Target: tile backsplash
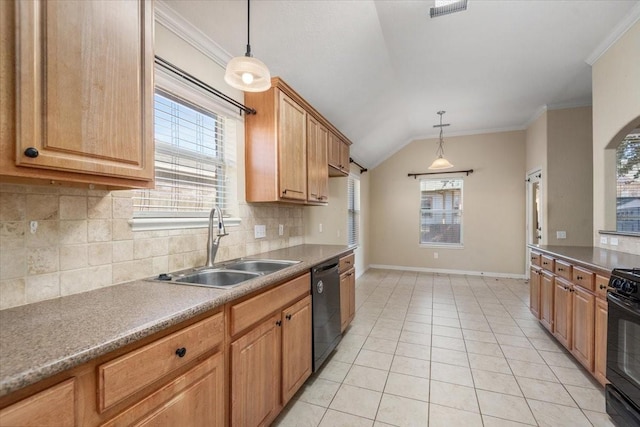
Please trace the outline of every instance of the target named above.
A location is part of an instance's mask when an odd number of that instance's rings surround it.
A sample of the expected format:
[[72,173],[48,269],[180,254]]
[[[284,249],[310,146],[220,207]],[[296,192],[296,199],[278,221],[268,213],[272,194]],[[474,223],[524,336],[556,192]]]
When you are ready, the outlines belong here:
[[[26,185],[0,183],[0,309],[7,308],[81,292],[170,271],[203,265],[206,257],[207,228],[175,230],[132,231],[129,222],[133,215],[132,192],[96,190],[67,187]],[[257,205],[239,204],[240,226],[226,227],[230,235],[223,238],[215,261],[231,259],[304,243],[303,207],[286,207],[274,205]],[[253,230],[255,224],[265,224],[267,229],[267,238],[255,239]],[[284,236],[278,236],[278,224],[284,224]],[[30,230],[31,221],[37,222],[37,230]]]

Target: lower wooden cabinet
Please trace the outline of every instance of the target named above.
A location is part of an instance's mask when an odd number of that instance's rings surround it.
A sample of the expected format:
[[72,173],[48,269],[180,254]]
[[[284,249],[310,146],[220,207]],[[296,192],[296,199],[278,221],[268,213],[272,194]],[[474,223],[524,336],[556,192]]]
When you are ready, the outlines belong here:
[[531,267],[530,270],[529,288],[530,292],[530,303],[529,305],[531,313],[537,318],[540,319],[540,303],[541,305],[540,297],[541,275],[539,268]]
[[607,330],[608,308],[608,303],[606,299],[604,300],[597,298],[595,302],[594,341],[594,368],[593,370],[595,378],[603,385],[607,383],[606,374],[607,342]]
[[103,424],[102,427],[136,426],[155,427],[187,425],[195,427],[221,427],[225,426],[224,367],[224,356],[221,352],[204,361],[137,404],[123,412],[115,418]]
[[554,276],[543,270],[540,279],[540,323],[547,328],[550,332],[554,333],[554,297],[555,293],[554,284],[555,283]]
[[573,291],[573,285],[556,276],[554,288],[554,329],[553,333],[560,343],[570,350],[572,349],[572,327],[573,329],[572,300],[571,294]]
[[283,311],[282,330],[282,399],[283,405],[286,404],[311,374],[312,364],[312,338],[311,334],[312,326],[312,310],[311,295],[307,297],[287,309]]
[[25,427],[29,426],[54,427],[73,427],[78,425],[76,418],[76,388],[75,379],[71,378],[3,409],[0,412],[0,426]]
[[351,269],[340,275],[340,295],[341,331],[344,332],[355,316],[355,269],[351,268]]
[[572,347],[571,351],[575,358],[588,370],[592,372],[594,365],[594,334],[595,296],[584,290],[579,286],[574,286],[572,294]]

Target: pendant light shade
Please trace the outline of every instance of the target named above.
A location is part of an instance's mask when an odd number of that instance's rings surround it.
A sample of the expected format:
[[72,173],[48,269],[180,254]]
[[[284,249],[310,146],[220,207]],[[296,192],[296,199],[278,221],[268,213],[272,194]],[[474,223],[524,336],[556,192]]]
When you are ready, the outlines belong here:
[[235,57],[230,60],[227,65],[224,78],[227,84],[237,89],[247,92],[260,92],[268,90],[271,86],[271,78],[270,73],[266,65],[261,61],[253,57],[251,53],[250,38],[250,0],[247,0],[247,48],[245,56]]
[[440,170],[452,168],[453,166],[444,156],[444,150],[443,146],[444,142],[443,137],[443,127],[449,126],[449,124],[442,124],[442,116],[447,111],[438,111],[437,113],[440,117],[440,125],[434,125],[434,127],[439,127],[440,131],[438,147],[437,152],[437,157],[428,169],[433,170]]

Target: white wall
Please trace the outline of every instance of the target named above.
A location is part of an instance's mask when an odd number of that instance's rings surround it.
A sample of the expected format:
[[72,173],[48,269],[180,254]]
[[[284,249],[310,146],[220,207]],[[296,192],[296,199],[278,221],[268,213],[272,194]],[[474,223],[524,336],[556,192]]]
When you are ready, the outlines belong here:
[[615,213],[615,149],[624,136],[631,130],[640,124],[640,22],[638,21],[613,45],[596,61],[592,69],[593,104],[593,245],[632,253],[640,255],[640,237],[619,237],[620,246],[601,245],[598,230],[616,230]]
[[[455,166],[453,170],[474,169],[474,173],[464,178],[463,201],[464,210],[463,229],[464,249],[426,248],[419,246],[419,215],[420,203],[419,180],[407,177],[408,172],[426,172],[435,155],[437,140],[433,139],[414,141],[370,172],[370,248],[372,265],[402,266],[411,268],[522,276],[525,270],[525,131],[518,131],[445,138],[445,155]],[[436,251],[439,259],[433,258]]]

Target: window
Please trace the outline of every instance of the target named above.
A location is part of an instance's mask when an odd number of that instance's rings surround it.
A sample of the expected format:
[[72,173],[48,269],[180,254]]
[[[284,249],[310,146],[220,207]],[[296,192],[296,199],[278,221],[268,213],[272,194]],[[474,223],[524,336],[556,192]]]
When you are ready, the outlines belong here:
[[636,233],[640,232],[640,129],[636,129],[626,137],[620,144],[617,149],[617,183],[616,206],[616,231],[621,232],[632,232]]
[[348,246],[354,246],[359,244],[360,198],[360,180],[356,176],[350,175],[348,178]]
[[420,244],[429,245],[438,245],[458,246],[462,245],[462,194],[463,178],[445,179],[424,179],[420,181]]
[[184,83],[175,82],[175,78],[164,77],[165,85],[157,85],[154,97],[155,177],[155,189],[137,190],[134,195],[134,230],[141,219],[165,218],[150,228],[182,228],[206,226],[206,219],[212,207],[218,206],[225,216],[231,216],[237,205],[235,193],[235,179],[236,121],[228,115],[218,112],[222,109],[209,95]]

